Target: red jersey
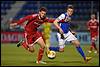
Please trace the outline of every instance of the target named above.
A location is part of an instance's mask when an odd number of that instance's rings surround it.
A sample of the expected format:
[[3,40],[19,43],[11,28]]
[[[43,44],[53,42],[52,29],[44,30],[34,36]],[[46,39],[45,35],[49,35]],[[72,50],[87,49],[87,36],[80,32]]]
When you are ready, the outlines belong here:
[[25,32],[27,32],[29,34],[34,34],[34,32],[38,30],[36,29],[42,24],[45,22],[51,22],[51,23],[55,20],[51,20],[46,17],[42,19],[40,18],[38,14],[32,14],[34,15],[29,15],[19,20],[17,24],[20,25],[26,21],[28,22],[26,23],[24,29],[25,27]]
[[92,19],[88,21],[87,26],[89,28],[90,32],[97,32],[98,30],[99,24],[97,20],[96,19],[92,20]]

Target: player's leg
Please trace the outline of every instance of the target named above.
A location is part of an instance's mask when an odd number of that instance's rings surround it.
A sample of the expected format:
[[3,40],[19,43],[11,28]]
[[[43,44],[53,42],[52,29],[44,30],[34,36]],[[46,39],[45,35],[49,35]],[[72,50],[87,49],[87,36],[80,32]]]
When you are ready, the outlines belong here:
[[58,47],[49,47],[49,49],[55,51],[60,52],[64,52],[64,47],[65,47],[64,43],[65,45],[65,40],[63,39],[61,39],[61,35],[58,33],[57,32],[58,44],[59,42]]
[[50,46],[49,49],[50,50],[51,50],[59,52],[59,45],[58,47],[54,47]]
[[18,47],[22,45],[20,44],[24,41],[22,40],[20,40],[17,44],[16,46]]
[[90,50],[87,52],[91,53],[94,47],[94,43],[93,40],[94,42],[93,38],[93,34],[91,32],[91,41]]
[[95,36],[96,37],[92,38],[92,43],[95,50],[95,53],[98,53],[98,48],[97,50],[96,43],[95,44],[96,40],[97,37]]
[[29,49],[27,48],[29,48],[27,43],[26,42],[26,41],[21,40],[21,41],[17,43],[17,47],[21,46],[27,50]]
[[59,46],[57,47],[49,47],[49,49],[55,51],[60,52],[64,52],[64,46],[65,48],[64,42],[65,44],[64,40],[60,40],[59,42]]
[[21,44],[23,48],[25,48],[27,51],[28,49],[29,48],[27,43],[25,42],[27,41],[23,41]]
[[[88,59],[91,59],[89,58],[87,59],[80,45],[80,43],[77,39],[69,30],[68,34],[66,34],[66,37],[67,37],[66,40],[69,41],[74,44],[73,45],[75,45],[75,46],[77,50],[84,59],[84,60],[88,61]],[[67,36],[68,35],[68,36]]]
[[25,41],[22,42],[22,47],[29,51],[29,52],[33,53],[35,50],[34,49],[34,45],[33,44],[29,44]]
[[74,46],[75,44],[75,46],[77,50],[85,60],[86,58],[86,57],[81,47],[80,46],[80,42],[77,40],[73,40],[72,42]]
[[40,47],[38,55],[37,62],[35,63],[41,63],[46,64],[46,63],[41,61],[43,56],[45,47],[45,43],[42,37],[40,37],[37,42],[40,46]]
[[25,41],[23,41],[21,40],[17,45],[17,47],[21,46],[30,52],[32,52],[33,54],[34,50],[33,44],[29,44]]
[[78,40],[77,40],[70,41],[73,43],[73,46],[74,44],[77,50],[84,59],[86,62],[92,59],[90,58],[92,57],[86,57],[81,47],[80,46],[80,42]]
[[91,33],[91,43],[90,50],[87,52],[91,53],[93,49],[95,49],[95,53],[98,53],[98,50],[95,43],[97,38],[97,33]]
[[46,47],[46,56],[50,50],[49,49],[50,45],[50,41],[49,40],[50,36],[47,34],[48,35],[44,35],[47,33],[43,34],[43,36],[42,37]]
[[[39,36],[38,35],[36,39],[34,38],[30,39],[32,38],[28,39],[28,43],[32,43],[30,44],[28,44],[28,49],[30,52],[34,52],[34,44],[37,42],[40,46],[39,52],[38,53],[37,62],[35,63],[40,63],[47,64],[45,62],[41,61],[43,56],[45,45],[43,38]],[[39,38],[38,39],[38,37],[39,37]],[[27,44],[26,43],[26,45],[27,45]]]
[[59,52],[64,52],[64,48],[65,46],[64,43],[65,45],[65,40],[60,40],[59,43]]
[[26,33],[25,32],[25,37],[24,42],[22,39],[17,45],[17,47],[21,46],[30,52],[34,53],[32,52],[34,52],[33,42],[32,38],[33,40],[33,37],[28,35],[26,37]]
[[65,48],[64,42],[63,44],[60,40],[59,45],[58,47],[52,47],[52,46],[48,48],[51,50],[59,52],[64,52],[64,46]]
[[24,39],[19,41],[17,44],[17,47],[21,46],[27,50],[28,48],[28,42],[30,38],[29,37],[26,32],[25,34],[24,32]]

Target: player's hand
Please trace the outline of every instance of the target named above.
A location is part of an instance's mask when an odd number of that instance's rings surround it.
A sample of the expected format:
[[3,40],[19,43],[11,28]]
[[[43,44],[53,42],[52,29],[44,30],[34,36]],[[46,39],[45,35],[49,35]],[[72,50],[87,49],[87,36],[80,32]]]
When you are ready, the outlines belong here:
[[70,32],[74,35],[78,34],[74,31],[72,31]]
[[64,39],[64,34],[63,36],[64,33],[62,29],[59,29],[59,33],[61,34],[61,39]]
[[63,34],[61,34],[61,39],[65,39],[65,38]]
[[13,24],[10,24],[10,29],[13,29],[14,28]]
[[10,29],[12,29],[18,24],[16,23],[11,23],[10,25]]

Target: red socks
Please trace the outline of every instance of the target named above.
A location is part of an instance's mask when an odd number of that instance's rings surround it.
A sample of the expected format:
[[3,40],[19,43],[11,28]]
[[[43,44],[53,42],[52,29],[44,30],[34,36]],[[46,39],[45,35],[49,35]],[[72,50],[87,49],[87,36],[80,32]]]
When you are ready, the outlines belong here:
[[97,48],[95,42],[91,43],[93,44],[95,50],[97,50]]
[[37,61],[41,61],[42,60],[43,52],[44,54],[44,49],[42,48],[40,48],[39,51]]
[[[42,57],[44,53],[44,49],[42,48],[40,48],[39,51],[37,61],[41,61],[42,59]],[[28,49],[28,47],[25,41],[22,43],[22,47],[25,47],[23,48]]]
[[93,47],[96,51],[97,49],[95,42],[92,42],[92,44],[90,48],[91,52],[93,49]]
[[23,47],[26,49],[28,49],[28,47],[26,43],[26,42],[25,40],[22,44],[22,48]]

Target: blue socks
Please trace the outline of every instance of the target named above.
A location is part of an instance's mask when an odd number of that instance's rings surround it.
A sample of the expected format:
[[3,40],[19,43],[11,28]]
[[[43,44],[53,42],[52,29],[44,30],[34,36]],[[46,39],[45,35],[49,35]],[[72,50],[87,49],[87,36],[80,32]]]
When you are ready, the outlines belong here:
[[85,55],[81,47],[79,46],[75,48],[77,49],[77,50],[81,55],[84,59],[86,59]]
[[[75,48],[77,49],[77,50],[81,55],[85,60],[86,58],[86,57],[81,47],[79,46]],[[55,51],[59,52],[59,47],[49,47],[49,49]]]
[[49,47],[49,49],[55,51],[59,52],[59,47]]

